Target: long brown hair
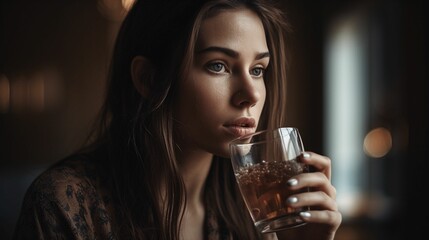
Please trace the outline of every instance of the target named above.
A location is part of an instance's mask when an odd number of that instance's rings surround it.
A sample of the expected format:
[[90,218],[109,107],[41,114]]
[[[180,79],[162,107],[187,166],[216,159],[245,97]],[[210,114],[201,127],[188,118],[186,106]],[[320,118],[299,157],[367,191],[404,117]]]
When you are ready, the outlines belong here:
[[[104,149],[107,154],[106,159],[101,159],[108,173],[117,211],[118,235],[136,239],[179,239],[180,224],[186,202],[184,184],[178,170],[175,154],[173,115],[172,109],[177,81],[184,76],[192,63],[196,41],[201,23],[206,18],[224,9],[249,8],[258,14],[263,24],[271,57],[265,77],[267,96],[258,129],[283,125],[285,121],[286,65],[286,33],[287,27],[284,16],[279,7],[262,0],[185,0],[143,1],[137,0],[124,20],[117,37],[112,60],[108,91],[94,141],[91,146]],[[257,239],[257,234],[250,217],[240,196],[229,160],[215,156],[205,187],[205,206],[213,210],[221,224],[226,226],[228,236],[234,239]],[[152,71],[142,79],[151,91],[149,96],[141,96],[134,87],[131,79],[130,68],[132,58],[140,55],[149,59],[152,65]]]

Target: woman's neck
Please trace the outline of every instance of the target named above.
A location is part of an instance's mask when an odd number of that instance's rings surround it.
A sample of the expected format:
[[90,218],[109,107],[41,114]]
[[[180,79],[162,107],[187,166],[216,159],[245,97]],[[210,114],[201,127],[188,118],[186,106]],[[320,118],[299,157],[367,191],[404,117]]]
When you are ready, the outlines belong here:
[[179,171],[182,176],[186,189],[187,207],[198,206],[196,205],[202,204],[203,197],[204,185],[210,169],[213,157],[213,155],[209,153],[205,152],[198,152],[192,151],[184,152],[182,151],[178,153],[177,157],[179,165]]
[[203,234],[205,214],[204,198],[203,195],[205,182],[209,173],[212,161],[213,155],[211,154],[200,152],[185,152],[181,151],[177,157],[179,164],[179,171],[183,179],[186,191],[186,204],[180,232],[181,232],[181,239],[191,240],[204,238]]

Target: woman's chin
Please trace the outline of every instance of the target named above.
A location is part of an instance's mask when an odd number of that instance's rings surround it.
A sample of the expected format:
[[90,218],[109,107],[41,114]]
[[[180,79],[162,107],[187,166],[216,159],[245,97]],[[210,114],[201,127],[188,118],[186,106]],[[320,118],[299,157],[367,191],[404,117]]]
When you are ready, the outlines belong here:
[[215,154],[214,152],[214,155],[224,158],[230,158],[230,152],[229,145],[223,147],[219,149],[218,148],[218,152],[217,150]]

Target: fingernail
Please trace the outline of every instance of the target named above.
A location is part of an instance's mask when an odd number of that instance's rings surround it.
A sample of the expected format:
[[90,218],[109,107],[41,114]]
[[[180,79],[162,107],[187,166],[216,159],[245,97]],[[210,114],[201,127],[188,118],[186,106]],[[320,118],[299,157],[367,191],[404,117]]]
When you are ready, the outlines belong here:
[[296,197],[289,197],[287,200],[287,202],[291,204],[296,203],[298,202],[298,198]]
[[298,180],[293,178],[292,178],[288,180],[287,183],[288,186],[296,186],[298,184]]
[[301,212],[299,213],[301,217],[306,218],[310,218],[311,217],[311,213],[307,212]]
[[311,153],[304,152],[303,155],[304,160],[305,159],[309,159],[311,155],[309,154]]

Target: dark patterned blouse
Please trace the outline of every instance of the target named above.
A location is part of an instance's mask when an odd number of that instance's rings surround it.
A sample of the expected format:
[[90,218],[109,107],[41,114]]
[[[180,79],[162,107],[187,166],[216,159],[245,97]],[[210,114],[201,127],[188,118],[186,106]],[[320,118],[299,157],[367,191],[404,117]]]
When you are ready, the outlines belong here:
[[[16,227],[13,240],[30,239],[77,239],[81,240],[94,239],[122,239],[115,231],[117,224],[115,220],[114,208],[112,203],[111,196],[107,190],[94,163],[88,159],[74,157],[62,161],[44,172],[36,178],[27,191]],[[205,238],[210,240],[219,239],[227,239],[214,215],[207,211],[205,222]]]

